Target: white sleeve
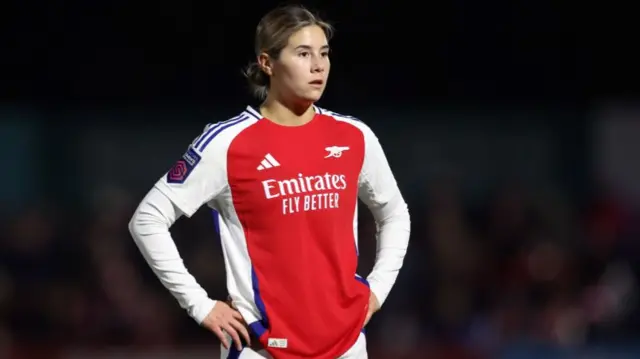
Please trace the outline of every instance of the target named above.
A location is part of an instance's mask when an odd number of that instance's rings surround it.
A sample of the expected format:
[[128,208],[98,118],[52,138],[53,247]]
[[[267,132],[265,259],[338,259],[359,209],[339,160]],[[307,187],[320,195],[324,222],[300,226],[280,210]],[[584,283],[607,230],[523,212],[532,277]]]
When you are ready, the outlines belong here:
[[141,202],[130,222],[130,232],[145,259],[160,281],[198,323],[203,321],[215,304],[186,268],[170,233],[170,228],[181,215],[191,216],[204,204],[212,200],[226,188],[226,141],[206,141],[206,145],[199,145],[202,140],[209,132],[209,125],[200,137],[196,138],[184,154],[164,176],[158,180],[154,187]]
[[[191,217],[202,205],[212,200],[227,187],[226,162],[227,147],[225,141],[214,141],[206,147],[191,145],[185,153],[163,177],[156,183],[155,187],[167,196],[187,217]],[[198,142],[197,138],[194,143]]]
[[359,198],[365,203],[372,213],[377,225],[377,243],[376,258],[373,270],[367,278],[370,285],[371,290],[378,300],[380,305],[384,303],[394,284],[401,268],[407,251],[410,234],[410,218],[407,205],[403,198],[378,139],[368,127],[363,128],[365,140],[365,153],[363,166],[359,180]]
[[186,268],[170,233],[170,228],[173,224],[182,214],[181,210],[164,194],[158,188],[152,188],[137,208],[129,224],[129,230],[140,251],[151,268],[161,282],[177,300],[182,308],[187,310],[190,316],[198,322],[202,322],[215,305],[215,301],[211,300],[204,289],[196,281]]

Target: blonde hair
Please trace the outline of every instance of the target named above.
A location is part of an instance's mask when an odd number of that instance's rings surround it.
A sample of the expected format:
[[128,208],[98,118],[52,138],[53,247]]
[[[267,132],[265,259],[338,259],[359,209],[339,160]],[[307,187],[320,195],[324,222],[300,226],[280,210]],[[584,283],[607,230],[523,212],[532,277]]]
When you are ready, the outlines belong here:
[[[299,30],[308,26],[319,26],[324,32],[327,38],[332,39],[334,28],[328,23],[323,21],[319,17],[300,5],[290,5],[277,8],[263,16],[256,28],[254,50],[257,58],[263,52],[269,55],[272,59],[277,60],[282,50],[288,43],[290,37]],[[252,92],[254,96],[261,100],[266,98],[270,84],[269,76],[264,72],[258,62],[254,61],[249,64],[244,70],[244,74],[248,81]]]

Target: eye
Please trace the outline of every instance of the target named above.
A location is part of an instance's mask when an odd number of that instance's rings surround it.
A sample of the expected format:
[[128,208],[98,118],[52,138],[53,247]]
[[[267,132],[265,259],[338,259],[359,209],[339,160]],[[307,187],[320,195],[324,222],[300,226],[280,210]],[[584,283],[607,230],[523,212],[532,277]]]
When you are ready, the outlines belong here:
[[302,51],[304,52],[300,52],[298,55],[298,56],[303,57],[307,57],[311,54],[307,51]]
[[323,57],[328,57],[329,55],[329,51],[324,51],[326,52],[322,52],[321,55]]

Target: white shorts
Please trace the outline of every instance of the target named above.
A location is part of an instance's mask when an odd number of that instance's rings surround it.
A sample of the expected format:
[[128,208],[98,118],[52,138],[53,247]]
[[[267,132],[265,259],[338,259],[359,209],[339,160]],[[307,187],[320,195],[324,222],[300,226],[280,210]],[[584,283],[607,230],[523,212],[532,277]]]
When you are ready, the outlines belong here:
[[[265,350],[255,351],[249,348],[244,348],[240,353],[236,349],[228,350],[221,346],[221,359],[273,359]],[[366,345],[366,338],[365,334],[361,332],[355,344],[345,353],[336,359],[367,359],[368,357]]]

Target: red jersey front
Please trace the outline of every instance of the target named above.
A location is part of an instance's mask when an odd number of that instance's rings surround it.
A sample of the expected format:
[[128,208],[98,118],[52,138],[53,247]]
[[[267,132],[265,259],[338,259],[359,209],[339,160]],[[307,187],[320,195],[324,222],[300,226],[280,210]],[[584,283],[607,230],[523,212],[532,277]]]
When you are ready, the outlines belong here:
[[379,143],[368,127],[356,120],[318,109],[314,118],[305,125],[293,127],[282,126],[261,117],[257,111],[249,108],[242,114],[228,121],[209,126],[193,143],[185,156],[183,169],[173,169],[157,186],[189,216],[204,202],[217,211],[227,274],[228,289],[234,304],[271,355],[276,359],[301,358],[335,359],[348,350],[357,340],[365,319],[370,293],[367,281],[357,275],[357,205],[359,195],[377,201],[399,192],[386,162],[375,161],[371,156],[380,156]]

